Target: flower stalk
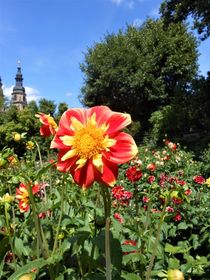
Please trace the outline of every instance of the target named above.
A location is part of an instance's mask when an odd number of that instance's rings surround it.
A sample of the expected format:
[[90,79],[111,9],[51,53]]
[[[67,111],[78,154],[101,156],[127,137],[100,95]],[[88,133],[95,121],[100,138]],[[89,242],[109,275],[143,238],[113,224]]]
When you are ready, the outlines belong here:
[[104,204],[105,218],[105,254],[106,272],[106,280],[111,280],[112,278],[111,257],[110,244],[110,225],[111,221],[110,219],[111,205],[111,201],[109,189],[105,186],[102,185],[102,192]]

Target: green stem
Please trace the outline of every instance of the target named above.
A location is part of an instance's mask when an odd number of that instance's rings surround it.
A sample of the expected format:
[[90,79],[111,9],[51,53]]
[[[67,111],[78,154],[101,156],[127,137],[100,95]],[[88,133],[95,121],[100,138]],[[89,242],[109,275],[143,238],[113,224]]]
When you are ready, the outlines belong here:
[[111,221],[110,219],[111,205],[111,201],[109,189],[105,186],[102,186],[102,193],[104,202],[105,220],[106,221],[105,228],[105,253],[106,271],[106,280],[111,280],[112,278],[111,260],[110,241],[110,225]]
[[145,280],[150,280],[151,278],[151,274],[154,263],[154,262],[156,255],[158,245],[160,238],[161,231],[163,222],[164,222],[165,212],[166,204],[165,204],[162,211],[162,214],[159,221],[157,230],[155,242],[153,248],[152,256],[151,256],[149,265],[146,273],[146,277]]
[[4,207],[5,213],[5,217],[7,232],[9,240],[10,247],[12,252],[13,261],[15,266],[16,269],[17,267],[17,265],[15,256],[15,252],[13,244],[13,241],[11,237],[10,227],[9,223],[7,209],[8,211],[8,209],[6,202]]
[[[45,241],[43,244],[41,229],[40,230],[40,225],[38,217],[36,212],[36,208],[34,200],[34,197],[32,191],[32,187],[30,183],[29,184],[29,189],[28,187],[29,192],[29,196],[32,207],[32,211],[34,220],[35,227],[37,235],[37,244],[38,242],[37,249],[37,258],[39,258],[40,254],[40,247],[44,258],[47,259],[48,257],[48,248],[47,250]],[[45,245],[45,249],[44,247],[43,245]]]
[[42,157],[41,154],[39,146],[37,142],[35,140],[35,144],[36,144],[39,157],[41,167],[43,167]]
[[58,223],[56,234],[53,247],[52,255],[54,254],[57,247],[58,239],[60,228],[61,223],[63,215],[64,209],[64,189],[65,191],[64,182],[64,176],[63,178],[62,188],[61,197],[61,209],[59,218]]

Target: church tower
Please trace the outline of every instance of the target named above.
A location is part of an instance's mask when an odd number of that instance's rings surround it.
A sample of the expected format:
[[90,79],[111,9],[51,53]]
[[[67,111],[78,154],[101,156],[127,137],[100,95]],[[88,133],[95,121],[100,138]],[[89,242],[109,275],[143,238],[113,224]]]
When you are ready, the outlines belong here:
[[22,110],[27,104],[25,89],[23,86],[23,78],[22,76],[20,62],[18,62],[17,73],[15,78],[16,82],[16,84],[13,88],[11,103],[11,104],[16,106],[19,110]]
[[3,98],[4,97],[3,92],[2,86],[2,84],[3,86],[2,81],[0,76],[0,98]]

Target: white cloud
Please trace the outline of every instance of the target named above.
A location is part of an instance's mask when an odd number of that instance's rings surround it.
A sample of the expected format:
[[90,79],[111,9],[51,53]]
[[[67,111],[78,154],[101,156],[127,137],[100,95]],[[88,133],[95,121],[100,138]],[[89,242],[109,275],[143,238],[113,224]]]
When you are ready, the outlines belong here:
[[64,95],[66,95],[66,97],[72,97],[73,95],[73,93],[72,92],[68,92]]
[[[41,96],[38,90],[34,88],[27,86],[25,86],[26,97],[28,102],[32,101],[33,100],[37,101],[38,100],[42,97]],[[11,98],[11,94],[13,90],[14,85],[7,87],[3,85],[3,91],[4,95],[10,99]]]
[[155,8],[148,14],[152,17],[158,18],[160,16],[159,11],[159,6],[158,8]]
[[133,26],[138,28],[139,27],[143,24],[143,20],[139,18],[137,18],[133,20],[133,25],[132,23]]

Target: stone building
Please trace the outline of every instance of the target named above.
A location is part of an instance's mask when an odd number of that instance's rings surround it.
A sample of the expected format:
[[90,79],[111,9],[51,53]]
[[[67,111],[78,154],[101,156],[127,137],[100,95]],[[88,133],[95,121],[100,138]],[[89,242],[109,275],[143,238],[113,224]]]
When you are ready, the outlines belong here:
[[20,62],[18,62],[17,73],[15,78],[16,82],[15,86],[13,88],[11,103],[11,105],[17,106],[16,107],[20,110],[21,110],[27,105],[27,101],[26,97],[25,88],[23,86],[23,75],[22,77]]

